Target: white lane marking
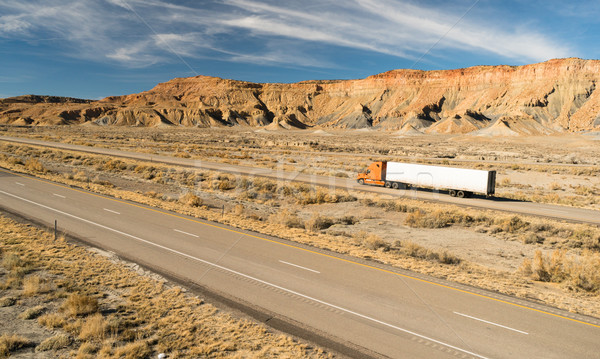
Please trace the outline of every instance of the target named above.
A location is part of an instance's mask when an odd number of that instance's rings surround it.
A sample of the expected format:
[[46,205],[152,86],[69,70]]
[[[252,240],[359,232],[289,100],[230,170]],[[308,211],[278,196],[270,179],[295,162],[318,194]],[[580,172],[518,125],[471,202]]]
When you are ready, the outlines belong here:
[[25,184],[19,182],[15,182],[16,184],[21,186],[25,186]]
[[198,238],[199,238],[199,236],[191,233],[186,232],[176,229],[174,229],[174,231],[187,235],[192,236]]
[[527,335],[529,334],[529,333],[519,330],[509,327],[492,322],[488,321],[478,318],[461,313],[457,312],[455,312],[453,313],[464,317],[479,321],[496,326],[506,329],[510,330]]
[[122,213],[116,211],[105,208],[103,208],[103,210],[119,215]]
[[316,273],[320,274],[320,272],[316,270],[315,270],[305,267],[295,264],[280,260],[279,261],[279,262],[292,266],[299,268]]
[[59,194],[53,193],[53,195],[61,198],[67,198],[64,196]]
[[205,264],[269,286],[289,293],[333,308],[353,315],[397,330],[435,343],[481,359],[489,359],[489,358],[438,340],[432,338],[368,316],[312,297],[251,276],[223,266],[193,256],[170,248],[141,238],[118,230],[74,215],[27,199],[18,196],[4,191],[0,190],[1,193],[55,212],[81,221],[113,232],[170,252]]

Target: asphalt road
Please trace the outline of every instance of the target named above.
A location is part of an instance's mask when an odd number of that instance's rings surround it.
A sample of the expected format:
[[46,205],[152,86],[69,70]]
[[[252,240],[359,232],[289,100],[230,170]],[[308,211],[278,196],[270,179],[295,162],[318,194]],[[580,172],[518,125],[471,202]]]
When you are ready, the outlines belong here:
[[471,198],[458,198],[452,197],[445,193],[425,190],[397,190],[373,186],[359,185],[352,179],[284,171],[283,168],[272,169],[228,164],[150,154],[112,149],[82,146],[30,139],[0,136],[0,140],[4,141],[51,147],[84,152],[163,163],[193,168],[200,170],[212,170],[242,175],[266,177],[288,182],[294,181],[343,189],[390,195],[394,196],[435,202],[452,204],[465,207],[496,210],[512,213],[531,215],[581,223],[600,225],[600,211],[557,205],[528,202],[499,198],[486,198],[482,196],[475,196]]
[[96,194],[0,169],[0,207],[52,226],[56,218],[60,229],[100,247],[145,263],[152,263],[152,267],[205,287],[236,301],[247,303],[283,321],[300,323],[305,328],[325,333],[339,343],[348,343],[383,356],[401,358],[596,358],[600,350],[600,321],[513,298],[450,283],[292,243],[287,241]]

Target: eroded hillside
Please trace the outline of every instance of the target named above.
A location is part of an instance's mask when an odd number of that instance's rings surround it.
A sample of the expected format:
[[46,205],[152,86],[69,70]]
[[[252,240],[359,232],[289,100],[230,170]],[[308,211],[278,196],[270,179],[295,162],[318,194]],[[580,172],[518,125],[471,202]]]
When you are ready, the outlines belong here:
[[231,126],[236,125],[265,126],[271,129],[321,127],[352,128],[373,128],[415,133],[476,133],[494,135],[547,134],[566,131],[570,132],[600,128],[600,94],[595,87],[600,75],[600,61],[569,58],[522,66],[480,66],[463,69],[437,71],[395,70],[358,80],[312,81],[289,84],[260,84],[202,76],[175,79],[158,85],[149,91],[123,96],[113,96],[97,101],[37,96],[25,96],[0,100],[0,122],[12,124],[52,125],[89,123],[103,125],[149,126],[171,125],[194,126]]

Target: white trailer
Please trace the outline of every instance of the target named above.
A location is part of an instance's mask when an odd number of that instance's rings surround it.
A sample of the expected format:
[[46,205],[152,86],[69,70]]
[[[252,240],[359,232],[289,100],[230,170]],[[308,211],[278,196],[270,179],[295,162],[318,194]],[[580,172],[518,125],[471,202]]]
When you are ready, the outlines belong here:
[[363,173],[359,174],[358,179],[359,183],[382,185],[386,187],[399,188],[404,188],[409,186],[430,188],[442,190],[448,190],[451,196],[462,197],[467,197],[473,193],[480,193],[491,197],[495,192],[495,187],[496,171],[491,171],[427,165],[395,162],[375,162]]

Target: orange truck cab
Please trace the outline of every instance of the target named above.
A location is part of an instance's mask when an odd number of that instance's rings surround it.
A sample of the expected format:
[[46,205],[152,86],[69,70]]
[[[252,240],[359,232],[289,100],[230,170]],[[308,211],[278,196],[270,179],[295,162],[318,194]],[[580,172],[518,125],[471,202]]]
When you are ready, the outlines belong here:
[[357,178],[358,184],[373,184],[382,186],[385,184],[385,180],[387,167],[387,162],[383,161],[377,161],[379,162],[374,162],[363,172],[358,174]]

